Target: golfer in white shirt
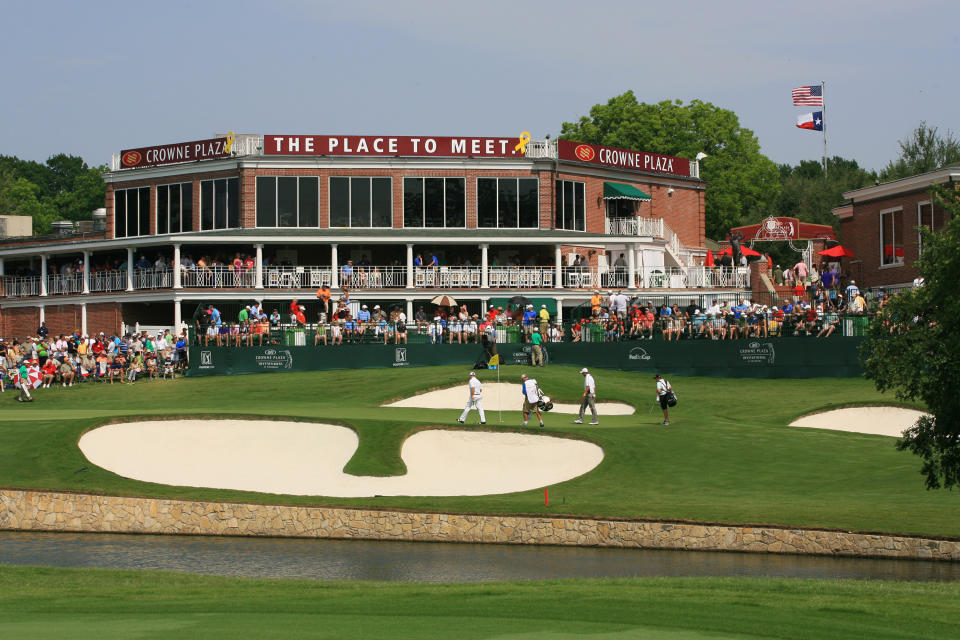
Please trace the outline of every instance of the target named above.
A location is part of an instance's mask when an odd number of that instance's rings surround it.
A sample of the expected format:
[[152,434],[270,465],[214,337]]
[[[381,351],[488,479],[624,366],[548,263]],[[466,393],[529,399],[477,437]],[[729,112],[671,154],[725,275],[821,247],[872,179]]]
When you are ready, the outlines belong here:
[[540,399],[539,388],[536,380],[528,377],[525,373],[521,376],[522,384],[522,393],[524,397],[523,406],[523,426],[527,426],[529,415],[533,411],[538,417],[540,428],[544,427],[543,419],[538,404]]
[[480,417],[480,424],[485,424],[485,413],[482,404],[482,384],[476,376],[475,372],[471,371],[469,375],[469,394],[466,406],[460,417],[457,420],[457,422],[463,424],[470,410],[475,407],[478,412]]
[[599,424],[596,406],[596,387],[594,378],[589,372],[587,368],[582,368],[580,372],[584,377],[584,390],[578,418],[573,422],[577,424],[582,424],[585,410],[589,406],[592,413],[592,418],[591,425],[595,425]]

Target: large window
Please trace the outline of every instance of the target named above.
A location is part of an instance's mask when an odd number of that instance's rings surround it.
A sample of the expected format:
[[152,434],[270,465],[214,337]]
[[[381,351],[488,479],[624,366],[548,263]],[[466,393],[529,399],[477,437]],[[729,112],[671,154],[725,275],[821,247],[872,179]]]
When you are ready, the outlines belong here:
[[256,178],[256,227],[317,227],[319,223],[319,179],[315,177],[282,177],[266,176]]
[[403,178],[404,192],[404,227],[450,227],[463,228],[465,224],[465,178],[420,178]]
[[493,178],[477,178],[477,195],[478,227],[515,228],[539,228],[539,179]]
[[330,177],[330,227],[392,227],[392,179],[388,177]]
[[227,179],[205,180],[200,182],[200,213],[202,230],[215,230],[239,227],[239,181],[236,177]]
[[[917,218],[917,227],[927,227],[930,231],[934,231],[934,227],[933,206],[931,202],[918,203]],[[918,230],[918,250],[921,254],[923,249],[922,238]]]
[[189,232],[193,230],[192,183],[186,183],[162,185],[157,186],[157,234]]
[[903,234],[903,213],[902,208],[880,211],[880,232],[881,266],[900,265],[904,263]]
[[585,231],[585,183],[563,180],[556,180],[556,195],[555,228],[580,231]]
[[119,189],[114,192],[114,237],[129,237],[149,234],[150,208],[150,189],[146,187],[130,189]]

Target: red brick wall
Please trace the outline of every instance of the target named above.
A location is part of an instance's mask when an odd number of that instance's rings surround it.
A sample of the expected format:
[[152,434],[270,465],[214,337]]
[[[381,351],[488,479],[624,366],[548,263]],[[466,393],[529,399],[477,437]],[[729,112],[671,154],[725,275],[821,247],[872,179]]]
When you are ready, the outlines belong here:
[[[931,201],[930,193],[923,191],[914,193],[853,204],[853,216],[840,223],[840,240],[843,245],[854,252],[855,258],[842,260],[844,271],[852,278],[857,279],[858,285],[870,287],[910,283],[919,273],[913,265],[919,252],[917,225],[918,203]],[[880,211],[902,207],[902,224],[895,231],[896,237],[904,239],[900,245],[904,250],[903,265],[881,266],[880,225]],[[934,207],[934,229],[941,229],[945,222],[945,211]]]
[[[40,322],[40,310],[38,305],[34,307],[4,308],[0,317],[0,336],[7,338],[21,338],[35,335]],[[51,335],[72,333],[82,329],[81,305],[59,305],[49,304],[44,307],[45,320]],[[87,322],[88,334],[102,331],[108,334],[119,332],[121,323],[121,304],[115,302],[87,304]]]
[[36,330],[39,325],[39,307],[23,307],[21,308],[8,308],[4,309],[2,318],[3,324],[2,332],[5,339],[18,339],[36,335]]
[[109,303],[87,304],[87,326],[89,334],[98,333],[102,331],[107,335],[120,333],[122,318],[121,313],[121,304],[117,302],[107,302]]

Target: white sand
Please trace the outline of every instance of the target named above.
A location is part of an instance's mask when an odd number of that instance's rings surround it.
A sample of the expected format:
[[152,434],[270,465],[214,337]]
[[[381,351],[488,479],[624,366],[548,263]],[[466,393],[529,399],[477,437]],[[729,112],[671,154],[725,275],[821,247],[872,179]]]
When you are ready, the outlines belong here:
[[350,476],[341,471],[358,446],[357,434],[345,427],[325,424],[271,421],[221,420],[179,420],[112,424],[85,433],[78,444],[86,457],[94,464],[125,477],[160,484],[244,490],[282,494],[342,497],[368,497],[379,495],[438,496],[503,494],[548,486],[582,475],[597,466],[603,458],[602,449],[584,441],[530,434],[432,430],[418,432],[405,441],[401,454],[409,473],[395,477]]
[[[406,398],[383,406],[390,407],[425,408],[432,409],[463,409],[469,396],[468,385],[432,391]],[[483,382],[483,405],[486,412],[499,411],[520,411],[522,407],[522,397],[519,383],[493,383]],[[597,409],[601,418],[605,415],[630,415],[634,413],[634,406],[619,402],[597,402]],[[554,409],[549,413],[578,414],[580,405],[554,402]],[[588,407],[585,415],[589,418],[590,412]],[[475,418],[477,413],[473,412],[471,417]],[[548,388],[544,393],[549,394]]]
[[864,407],[843,408],[805,416],[793,422],[789,426],[815,428],[869,434],[899,437],[903,431],[911,427],[924,412],[896,407],[866,406]]

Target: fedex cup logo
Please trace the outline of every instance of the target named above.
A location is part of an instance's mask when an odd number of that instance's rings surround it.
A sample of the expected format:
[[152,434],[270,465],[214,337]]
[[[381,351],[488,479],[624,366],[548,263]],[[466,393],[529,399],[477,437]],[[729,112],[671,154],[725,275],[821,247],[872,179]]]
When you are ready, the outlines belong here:
[[628,355],[628,360],[638,360],[647,361],[652,359],[652,356],[647,353],[642,347],[636,347],[631,349]]

